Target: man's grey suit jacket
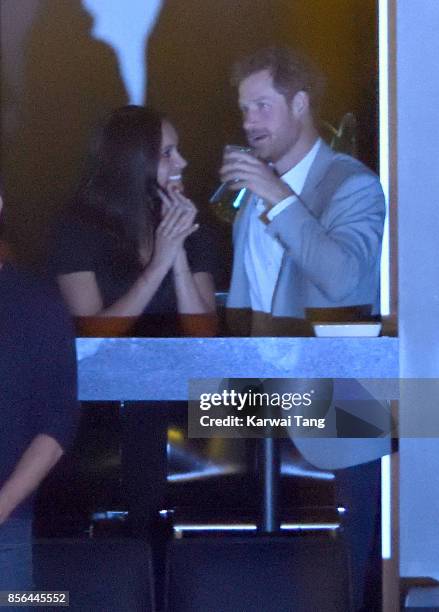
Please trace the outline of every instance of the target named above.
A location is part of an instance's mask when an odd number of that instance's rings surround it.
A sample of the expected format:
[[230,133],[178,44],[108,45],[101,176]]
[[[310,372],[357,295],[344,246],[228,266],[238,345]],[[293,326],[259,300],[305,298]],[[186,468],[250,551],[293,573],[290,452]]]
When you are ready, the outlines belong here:
[[[374,313],[379,313],[380,259],[385,210],[385,200],[378,177],[359,161],[349,156],[333,152],[326,144],[322,143],[307,178],[299,200],[284,209],[267,227],[267,232],[279,240],[285,250],[278,279],[273,296],[271,316],[304,318],[306,308],[336,307],[371,304]],[[316,466],[331,469],[346,467],[375,459],[390,452],[390,438],[343,438],[325,437],[325,430],[319,430],[318,437],[296,437],[293,429],[290,433],[304,457]],[[231,285],[226,306],[234,309],[251,308],[248,281],[244,266],[244,256],[252,201],[250,198],[238,213],[234,227],[234,258]],[[334,404],[327,416],[328,426],[334,436],[335,410]],[[362,404],[364,412],[364,421],[368,420],[368,401]],[[376,402],[370,397],[372,412]]]
[[[333,307],[372,304],[373,312],[379,312],[379,290],[381,245],[385,212],[384,196],[377,176],[360,162],[349,156],[333,152],[326,144],[322,143],[306,180],[300,199],[283,210],[267,227],[267,232],[279,240],[285,249],[280,271],[273,297],[271,312],[272,316],[304,318],[306,307]],[[249,286],[244,266],[244,255],[250,215],[251,199],[239,211],[234,224],[234,258],[231,284],[227,304],[228,308],[250,308]]]

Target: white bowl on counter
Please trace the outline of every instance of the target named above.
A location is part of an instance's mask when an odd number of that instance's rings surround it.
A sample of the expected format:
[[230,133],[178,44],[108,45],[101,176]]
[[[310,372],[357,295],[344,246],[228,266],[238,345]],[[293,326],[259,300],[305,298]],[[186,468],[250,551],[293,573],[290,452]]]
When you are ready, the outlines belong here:
[[369,322],[371,323],[357,322],[359,323],[314,323],[313,326],[315,337],[378,337],[382,328],[382,323]]

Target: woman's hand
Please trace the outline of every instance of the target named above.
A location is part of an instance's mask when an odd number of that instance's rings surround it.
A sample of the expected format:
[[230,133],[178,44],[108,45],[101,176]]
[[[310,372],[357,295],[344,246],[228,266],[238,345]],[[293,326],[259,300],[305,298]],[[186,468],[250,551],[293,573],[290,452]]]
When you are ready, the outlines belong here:
[[[162,193],[162,224],[169,218],[169,222],[163,230],[163,234],[170,232],[170,235],[174,235],[172,246],[168,244],[167,248],[175,253],[172,265],[173,277],[177,300],[177,308],[181,317],[186,315],[185,319],[180,320],[185,332],[189,331],[189,335],[200,335],[200,329],[203,335],[214,335],[216,330],[215,303],[214,285],[212,276],[207,272],[192,273],[189,264],[184,244],[185,239],[200,226],[194,223],[197,212],[195,205],[178,190],[174,189]],[[210,315],[209,319],[199,318],[194,321],[194,315]],[[156,234],[156,242],[158,239],[158,234]]]
[[196,207],[190,199],[184,196],[183,192],[175,187],[167,190],[160,189],[159,194],[161,198],[162,202],[162,219],[168,210],[179,208],[185,210],[188,214],[193,213],[193,220],[197,213]]
[[173,265],[175,260],[180,252],[187,237],[198,229],[199,225],[194,223],[197,212],[196,208],[190,200],[177,191],[169,193],[161,191],[162,207],[162,219],[155,233],[155,238],[154,253],[151,265],[160,267],[165,266],[169,268]]

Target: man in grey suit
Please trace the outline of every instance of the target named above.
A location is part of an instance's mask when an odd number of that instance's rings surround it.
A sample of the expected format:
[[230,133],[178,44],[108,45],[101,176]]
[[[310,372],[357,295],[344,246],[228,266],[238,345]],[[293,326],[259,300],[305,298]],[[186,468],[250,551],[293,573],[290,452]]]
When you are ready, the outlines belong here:
[[[352,157],[334,152],[320,139],[316,125],[316,117],[322,90],[322,79],[308,60],[290,49],[270,48],[259,51],[235,65],[233,80],[238,89],[244,129],[251,151],[226,150],[220,176],[236,191],[247,188],[248,195],[236,218],[234,228],[234,257],[231,283],[227,305],[230,312],[247,312],[251,314],[251,333],[258,335],[277,335],[280,329],[295,332],[292,322],[303,321],[307,308],[342,307],[371,304],[373,313],[379,313],[380,254],[385,212],[384,197],[377,175]],[[337,470],[337,502],[348,507],[345,529],[352,558],[355,610],[373,610],[375,604],[367,598],[367,574],[371,572],[373,541],[379,513],[379,457],[389,452],[389,442],[381,439],[326,438],[293,438],[305,458],[315,465]],[[375,551],[375,566],[380,562],[379,553]]]
[[253,315],[253,333],[260,333],[259,321],[264,321],[264,334],[269,335],[281,318],[304,319],[306,308],[337,307],[371,304],[375,314],[379,311],[379,266],[385,210],[384,196],[377,176],[360,162],[349,156],[333,152],[320,138],[316,126],[316,115],[322,91],[322,79],[307,60],[287,49],[270,48],[256,53],[235,66],[233,79],[239,90],[239,103],[243,118],[243,126],[251,151],[226,151],[221,172],[222,180],[230,182],[231,189],[239,190],[245,187],[253,194],[240,209],[234,225],[234,263],[227,305],[229,309],[249,309]]

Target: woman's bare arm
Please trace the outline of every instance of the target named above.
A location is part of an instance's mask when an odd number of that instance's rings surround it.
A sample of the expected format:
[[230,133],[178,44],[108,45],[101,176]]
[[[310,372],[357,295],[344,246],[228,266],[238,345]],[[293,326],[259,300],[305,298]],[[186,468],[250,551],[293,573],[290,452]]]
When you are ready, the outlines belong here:
[[50,436],[43,434],[38,434],[31,442],[23,454],[9,478],[0,489],[0,525],[4,522],[15,509],[36,489],[44,478],[61,457],[64,451],[56,440]]
[[[173,265],[174,284],[177,298],[177,309],[180,314],[210,314],[215,312],[215,289],[212,275],[207,272],[200,272],[192,273],[187,257],[186,250],[182,247],[175,258]],[[161,190],[161,197],[163,205],[163,210],[167,211],[180,208],[186,211],[189,218],[195,220],[197,209],[191,200],[186,197],[178,190],[174,189],[166,191]]]
[[73,316],[100,316],[104,317],[131,316],[139,316],[143,311],[155,294],[170,266],[155,267],[151,265],[146,268],[132,286],[122,297],[106,308],[104,308],[101,294],[97,284],[95,273],[91,271],[82,271],[58,276],[58,282],[61,292],[70,311]]
[[177,257],[173,268],[175,289],[177,298],[177,308],[179,313],[184,314],[205,314],[215,312],[215,292],[213,278],[211,274],[207,272],[200,272],[192,273],[189,266],[185,250],[183,248]]
[[186,211],[180,208],[167,211],[157,229],[155,235],[154,253],[151,261],[126,293],[108,307],[104,307],[103,301],[94,271],[83,271],[57,276],[61,292],[73,316],[125,317],[133,317],[140,316],[155,294],[164,278],[173,265],[175,259],[180,250],[185,239],[199,227],[193,223],[193,217]]

